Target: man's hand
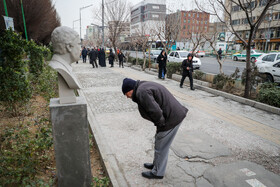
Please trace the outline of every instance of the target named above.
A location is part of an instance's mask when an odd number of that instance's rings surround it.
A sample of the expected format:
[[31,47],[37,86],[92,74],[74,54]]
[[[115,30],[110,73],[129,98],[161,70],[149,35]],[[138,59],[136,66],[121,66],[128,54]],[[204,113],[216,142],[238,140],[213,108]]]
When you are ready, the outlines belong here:
[[187,67],[187,71],[188,70],[191,68]]

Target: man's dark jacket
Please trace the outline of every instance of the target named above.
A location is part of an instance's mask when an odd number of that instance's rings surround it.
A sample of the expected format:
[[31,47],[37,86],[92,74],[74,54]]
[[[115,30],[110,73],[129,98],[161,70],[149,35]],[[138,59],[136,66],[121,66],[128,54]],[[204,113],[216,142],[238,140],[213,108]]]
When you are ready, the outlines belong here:
[[123,53],[119,53],[118,56],[120,62],[122,62],[125,57]]
[[[182,66],[181,66],[183,70],[183,76],[188,76],[189,74],[189,72],[193,72],[193,65],[192,60],[190,61],[187,59],[186,59],[182,62]],[[189,67],[189,70],[187,70],[187,67]]]
[[152,121],[157,128],[157,132],[160,132],[169,130],[181,123],[186,116],[188,109],[181,105],[167,89],[163,86],[157,83],[144,81],[137,81],[136,85],[133,91],[132,100],[138,104],[138,108],[140,113],[142,117],[150,121]]
[[90,58],[90,60],[91,60],[95,61],[97,58],[98,53],[97,52],[96,50],[91,50],[89,54]]
[[86,56],[88,52],[87,53],[87,49],[83,49],[82,51],[82,55],[85,56]]

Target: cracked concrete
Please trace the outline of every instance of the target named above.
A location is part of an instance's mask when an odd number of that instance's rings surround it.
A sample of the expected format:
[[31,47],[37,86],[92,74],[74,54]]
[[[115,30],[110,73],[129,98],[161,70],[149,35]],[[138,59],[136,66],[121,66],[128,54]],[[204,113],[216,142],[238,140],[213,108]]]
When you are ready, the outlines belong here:
[[[89,107],[89,117],[93,119],[90,124],[94,134],[98,138],[97,142],[112,182],[114,186],[150,187],[154,186],[159,187],[197,187],[230,186],[233,178],[238,181],[244,178],[238,173],[233,172],[232,168],[246,167],[255,169],[260,181],[268,187],[277,184],[279,176],[269,172],[260,166],[253,167],[247,162],[239,162],[238,159],[244,159],[257,158],[264,155],[270,158],[279,158],[280,144],[277,144],[280,133],[278,133],[280,116],[266,112],[219,97],[215,97],[211,94],[199,90],[191,91],[186,88],[180,89],[177,82],[168,79],[159,81],[156,76],[133,70],[129,68],[102,68],[94,69],[88,64],[73,64],[73,70],[84,88],[80,91],[86,99]],[[148,170],[143,167],[144,162],[152,162],[153,158],[155,128],[152,123],[142,118],[137,109],[137,105],[123,95],[121,91],[122,80],[126,77],[136,79],[152,81],[162,84],[185,106],[189,109],[189,113],[183,122],[171,147],[165,178],[161,180],[149,180],[142,177],[140,172]],[[260,160],[258,164],[271,167],[280,164],[280,159]],[[248,151],[254,154],[247,157],[238,157],[238,155],[245,155]],[[232,179],[228,178],[230,172]],[[252,183],[257,181],[248,181]],[[245,186],[250,184],[246,182]]]

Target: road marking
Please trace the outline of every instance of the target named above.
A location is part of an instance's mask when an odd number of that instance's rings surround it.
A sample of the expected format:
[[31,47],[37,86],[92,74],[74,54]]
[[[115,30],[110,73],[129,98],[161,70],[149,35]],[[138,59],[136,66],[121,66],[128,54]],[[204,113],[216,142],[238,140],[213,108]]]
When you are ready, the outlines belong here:
[[247,182],[247,183],[253,187],[266,187],[266,186],[256,179],[249,179],[245,181]]
[[[280,145],[280,130],[271,127],[243,116],[228,112],[211,103],[211,104],[208,103],[202,100],[201,100],[189,95],[188,94],[186,98],[186,93],[183,93],[175,90],[168,85],[164,85],[173,95],[189,104],[190,105],[194,107],[204,111],[209,114],[227,122],[228,122],[245,130],[249,132],[265,139]],[[116,68],[111,70],[122,74],[128,77],[133,78],[137,80],[142,79],[142,80],[146,80],[145,76],[144,75],[134,74],[123,69],[118,69]]]
[[256,175],[257,174],[247,168],[244,168],[239,170],[244,173],[248,176],[248,177]]

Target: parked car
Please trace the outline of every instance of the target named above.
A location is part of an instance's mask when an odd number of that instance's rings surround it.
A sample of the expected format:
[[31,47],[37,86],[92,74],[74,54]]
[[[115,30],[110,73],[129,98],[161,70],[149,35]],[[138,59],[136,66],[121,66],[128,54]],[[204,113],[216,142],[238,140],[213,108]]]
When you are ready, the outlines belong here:
[[280,62],[280,52],[276,53],[270,53],[259,56],[255,61],[255,64],[268,63]]
[[263,74],[266,74],[267,81],[270,82],[275,82],[280,83],[280,61],[276,62],[268,63],[263,63],[257,64],[258,71]]
[[[161,50],[151,50],[150,54],[151,58],[151,62],[152,60],[155,64],[157,62],[157,58],[158,56],[161,52]],[[146,52],[146,57],[149,58],[149,52]]]
[[[196,51],[195,54],[196,57],[204,57],[205,55],[205,51]],[[192,53],[192,51],[189,51],[189,53]]]
[[[246,55],[247,57],[246,52],[246,50],[244,50],[240,53],[236,53],[232,55],[232,59],[235,61],[242,60],[246,60]],[[251,57],[250,55],[251,61],[251,62],[255,62],[256,59],[260,56],[264,54],[265,53],[263,53],[260,51],[252,49],[251,52]]]
[[[168,62],[175,62],[182,63],[183,61],[183,60],[187,59],[187,57],[189,53],[190,52],[184,51],[173,51],[169,53],[168,58]],[[195,57],[193,57],[193,67],[197,69],[199,69],[201,65],[201,60],[199,58]]]
[[205,55],[205,51],[197,51],[196,56],[199,57],[204,57]]

